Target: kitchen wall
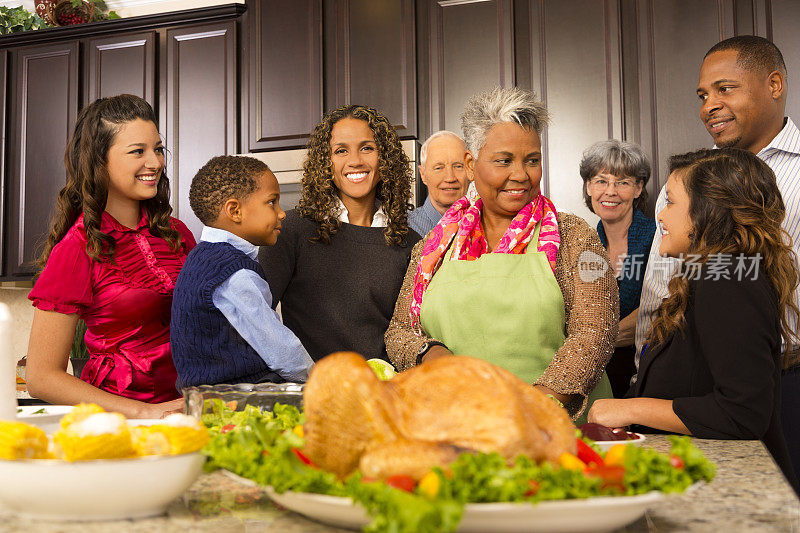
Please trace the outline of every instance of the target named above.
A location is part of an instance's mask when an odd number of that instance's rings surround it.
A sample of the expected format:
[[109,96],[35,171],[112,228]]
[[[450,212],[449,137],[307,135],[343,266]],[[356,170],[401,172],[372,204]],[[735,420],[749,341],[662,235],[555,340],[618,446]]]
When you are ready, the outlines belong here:
[[[415,25],[389,41],[417,45],[387,52],[402,54],[410,71],[387,73],[400,78],[382,99],[415,110],[410,136],[423,140],[430,133],[444,127],[458,131],[458,114],[469,94],[499,84],[532,88],[546,101],[554,120],[544,139],[546,170],[543,188],[561,210],[575,212],[594,225],[598,219],[583,206],[577,167],[582,150],[594,141],[610,137],[623,138],[641,143],[654,162],[654,174],[649,188],[653,200],[665,179],[664,162],[669,154],[711,144],[698,118],[694,88],[701,56],[716,41],[737,34],[754,33],[772,38],[785,51],[790,74],[800,69],[796,28],[800,15],[800,2],[793,0],[545,0],[399,0],[414,13]],[[309,1],[323,11],[308,36],[326,39],[321,62],[325,64],[326,88],[340,89],[355,101],[369,101],[371,85],[348,61],[359,67],[379,44],[359,26],[360,40],[349,41],[348,18],[362,22],[369,17],[357,14],[359,8],[395,5],[384,0],[351,0],[341,3],[357,13],[333,9],[339,4],[333,0]],[[262,78],[252,91],[268,100],[259,110],[238,117],[244,124],[238,143],[240,152],[254,150],[277,171],[288,207],[296,199],[302,150],[275,150],[282,145],[260,129],[285,117],[260,116],[257,111],[281,109],[271,105],[269,89],[283,90],[287,77],[279,75],[281,63],[270,55]],[[227,4],[234,0],[107,0],[109,7],[126,17]],[[0,287],[0,301],[9,304],[18,323],[14,341],[16,353],[24,353],[33,312],[23,289],[4,286]],[[266,29],[280,29],[291,22],[263,14]],[[800,98],[789,98],[789,115],[800,115]],[[338,102],[340,94],[325,94],[325,105]],[[418,141],[404,141],[413,159]],[[0,0],[0,5],[19,5],[20,0]],[[194,171],[188,167],[179,173],[190,178]],[[258,132],[243,133],[256,122]],[[259,99],[240,96],[244,104]],[[191,220],[191,214],[184,209],[180,216]],[[342,68],[342,83],[334,79]]]

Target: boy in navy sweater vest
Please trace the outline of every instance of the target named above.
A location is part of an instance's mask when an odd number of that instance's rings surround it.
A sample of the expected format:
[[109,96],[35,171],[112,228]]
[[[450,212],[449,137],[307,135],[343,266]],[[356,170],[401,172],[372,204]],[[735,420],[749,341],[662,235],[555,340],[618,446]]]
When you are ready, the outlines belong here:
[[189,254],[176,282],[173,298],[170,340],[172,353],[178,375],[178,388],[203,384],[277,382],[291,381],[305,382],[314,363],[296,336],[284,326],[271,306],[272,296],[263,271],[256,259],[259,246],[275,245],[285,213],[279,206],[279,187],[275,176],[263,162],[251,157],[220,156],[212,159],[198,171],[191,184],[189,198],[194,213],[205,226],[199,243]]

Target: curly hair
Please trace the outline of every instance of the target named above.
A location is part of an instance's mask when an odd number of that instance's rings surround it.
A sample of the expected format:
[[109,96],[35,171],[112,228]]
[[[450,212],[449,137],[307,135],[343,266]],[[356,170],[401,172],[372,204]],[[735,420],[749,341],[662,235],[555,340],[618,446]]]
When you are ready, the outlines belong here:
[[592,213],[594,213],[592,202],[587,190],[588,183],[593,177],[602,172],[606,172],[616,176],[631,177],[643,185],[639,197],[634,199],[633,204],[634,208],[644,212],[646,208],[648,196],[646,187],[651,175],[651,166],[646,156],[640,146],[634,143],[610,139],[605,141],[600,141],[592,145],[584,151],[579,168],[579,173],[583,181],[583,195],[585,204]]
[[304,162],[301,195],[298,207],[299,214],[318,223],[317,236],[311,241],[329,244],[341,225],[337,217],[338,189],[333,180],[330,143],[333,126],[343,118],[353,118],[365,121],[373,132],[378,153],[379,164],[378,171],[379,181],[376,191],[376,197],[381,203],[388,218],[388,224],[384,233],[387,245],[402,245],[408,232],[408,212],[412,207],[410,203],[412,175],[409,160],[402,148],[399,138],[388,119],[375,109],[360,105],[347,105],[328,113],[312,132],[307,147],[307,156]]
[[264,173],[270,171],[269,167],[263,162],[253,157],[224,155],[212,158],[196,173],[190,185],[189,198],[190,205],[197,218],[205,225],[211,225],[217,218],[224,203],[231,198],[242,200],[258,189],[259,184],[257,178]]
[[[67,173],[67,183],[59,193],[43,251],[36,263],[42,270],[54,246],[60,241],[83,212],[87,239],[87,255],[97,262],[113,261],[116,240],[100,230],[101,217],[107,203],[109,174],[107,170],[108,152],[121,128],[126,124],[138,119],[158,124],[156,116],[151,106],[139,96],[123,94],[117,96],[97,99],[79,112],[72,136],[67,144],[64,160]],[[147,215],[150,233],[168,241],[173,249],[177,251],[181,243],[181,237],[178,231],[172,228],[170,221],[172,210],[169,202],[170,194],[169,180],[162,169],[155,197],[140,202]]]
[[[800,316],[792,297],[798,282],[798,273],[789,237],[781,225],[785,215],[785,207],[772,170],[754,154],[740,149],[724,148],[717,150],[704,150],[670,157],[669,163],[670,174],[677,171],[689,196],[689,216],[693,230],[690,236],[689,253],[699,256],[698,263],[705,264],[713,254],[759,256],[761,266],[777,297],[781,319],[781,332],[785,341],[789,344],[798,339],[798,334],[789,327],[789,315]],[[683,331],[685,324],[685,313],[690,297],[690,286],[685,265],[681,265],[668,285],[670,296],[666,298],[655,312],[647,342],[655,344],[664,343],[675,331]]]

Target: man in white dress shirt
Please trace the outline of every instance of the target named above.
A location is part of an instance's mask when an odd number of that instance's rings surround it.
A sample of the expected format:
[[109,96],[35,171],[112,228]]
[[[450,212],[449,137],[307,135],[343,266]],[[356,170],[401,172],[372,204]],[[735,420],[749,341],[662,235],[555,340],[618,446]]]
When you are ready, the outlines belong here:
[[[786,210],[783,227],[792,239],[794,252],[800,257],[800,132],[791,119],[784,114],[787,94],[786,67],[781,53],[775,45],[764,38],[752,36],[739,36],[722,41],[709,50],[701,64],[697,93],[700,100],[700,117],[717,147],[734,147],[750,151],[767,163],[776,174],[778,186],[782,194]],[[668,294],[667,285],[678,260],[658,257],[662,234],[657,231],[653,242],[644,280],[636,328],[637,366],[652,318],[652,313]],[[783,346],[790,354],[790,368],[784,371],[782,378],[782,423],[795,472],[800,474],[800,357],[796,346]],[[662,188],[656,203],[656,214],[666,205],[666,195]],[[800,306],[800,290],[795,289],[794,304]],[[792,329],[797,330],[797,321],[790,315]]]

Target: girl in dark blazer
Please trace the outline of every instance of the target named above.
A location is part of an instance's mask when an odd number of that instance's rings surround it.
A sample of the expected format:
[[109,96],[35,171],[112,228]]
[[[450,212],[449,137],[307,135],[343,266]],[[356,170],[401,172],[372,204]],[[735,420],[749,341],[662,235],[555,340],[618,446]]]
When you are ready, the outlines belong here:
[[772,170],[752,153],[735,149],[703,150],[670,158],[666,207],[657,215],[663,236],[659,254],[685,259],[668,285],[670,294],[656,311],[635,383],[625,399],[597,400],[589,413],[588,420],[612,427],[634,425],[709,439],[761,439],[794,487],[798,487],[789,459],[780,422],[780,400],[781,342],[796,343],[797,335],[787,327],[787,313],[799,313],[791,298],[799,277],[790,247],[784,242],[781,224],[786,211]]

